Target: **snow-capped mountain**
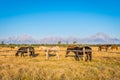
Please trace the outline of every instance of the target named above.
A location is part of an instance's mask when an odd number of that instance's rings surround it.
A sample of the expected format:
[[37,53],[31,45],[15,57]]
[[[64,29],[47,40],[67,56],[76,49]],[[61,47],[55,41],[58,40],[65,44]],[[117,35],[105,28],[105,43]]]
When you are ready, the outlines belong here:
[[42,39],[38,40],[33,38],[32,36],[28,35],[15,36],[7,38],[8,39],[0,39],[0,42],[4,41],[4,42],[8,44],[12,43],[19,44],[57,44],[59,40],[60,41],[63,43],[73,43],[75,40],[77,43],[84,44],[120,44],[120,38],[112,38],[109,36],[103,33],[98,33],[90,37],[86,38],[80,38],[72,36],[67,38],[57,37],[46,37]]
[[92,39],[104,39],[102,40],[110,39],[110,37],[104,33],[97,33],[97,34],[90,37]]
[[82,43],[91,44],[120,44],[120,39],[118,38],[112,38],[108,35],[104,33],[98,33],[88,38],[86,38],[82,39]]
[[10,43],[21,44],[32,44],[37,43],[35,39],[33,38],[32,37],[32,36],[24,34],[24,35],[19,36],[15,36],[9,37],[3,41],[5,41],[5,43],[10,44]]

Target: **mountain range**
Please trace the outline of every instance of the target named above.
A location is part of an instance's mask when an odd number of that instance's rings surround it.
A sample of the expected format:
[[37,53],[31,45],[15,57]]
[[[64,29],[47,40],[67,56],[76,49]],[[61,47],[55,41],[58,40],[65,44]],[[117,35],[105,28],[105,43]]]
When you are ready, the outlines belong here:
[[75,37],[73,36],[67,38],[57,37],[52,37],[54,36],[50,37],[46,37],[38,40],[39,39],[34,39],[32,36],[28,35],[15,36],[9,37],[6,39],[0,39],[0,42],[4,41],[6,44],[12,44],[10,43],[15,44],[57,44],[59,40],[60,41],[62,41],[60,42],[65,44],[68,43],[73,43],[75,40],[77,43],[84,44],[120,44],[120,38],[113,38],[107,35],[107,34],[102,33],[98,33],[94,35],[86,38]]

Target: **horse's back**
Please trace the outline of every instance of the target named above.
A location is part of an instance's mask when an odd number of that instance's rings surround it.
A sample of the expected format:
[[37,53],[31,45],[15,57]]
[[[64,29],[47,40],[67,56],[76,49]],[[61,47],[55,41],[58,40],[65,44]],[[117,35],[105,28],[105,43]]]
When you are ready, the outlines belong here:
[[86,54],[87,52],[92,53],[92,48],[88,46],[86,46],[82,48],[86,48],[85,49]]
[[34,47],[28,47],[30,51],[34,51]]
[[93,49],[91,47],[87,46],[83,47],[86,49]]
[[18,52],[27,52],[27,47],[20,47],[18,50]]
[[111,48],[112,51],[114,49],[118,50],[118,46],[116,45],[112,45]]
[[100,45],[99,48],[100,48],[104,49],[108,47],[105,45]]
[[53,46],[55,47],[49,48],[49,50],[54,51],[56,52],[57,50],[57,52],[60,51],[60,47],[58,46]]

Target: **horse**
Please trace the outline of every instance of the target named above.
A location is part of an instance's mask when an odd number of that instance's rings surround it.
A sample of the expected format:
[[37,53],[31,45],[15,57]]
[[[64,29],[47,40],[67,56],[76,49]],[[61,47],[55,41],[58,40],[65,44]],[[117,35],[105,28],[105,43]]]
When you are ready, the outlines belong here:
[[68,47],[66,51],[66,56],[64,57],[68,57],[68,55],[71,51],[72,52],[75,54],[75,60],[78,61],[79,61],[79,58],[83,58],[85,55],[85,61],[88,61],[88,58],[90,62],[92,59],[92,49],[91,48],[87,46],[83,47],[79,47],[77,46],[75,47]]
[[104,49],[106,51],[108,51],[108,48],[112,45],[101,45],[98,47],[98,51],[102,51]]
[[38,50],[44,50],[46,54],[46,59],[49,60],[50,54],[51,53],[55,53],[56,55],[56,57],[59,61],[59,57],[60,47],[59,46],[49,47],[42,46],[38,48],[40,49]]
[[32,47],[20,47],[17,51],[15,55],[15,56],[19,56],[20,52],[21,53],[21,57],[26,55],[23,54],[26,53],[27,53],[28,56],[32,56],[35,52],[34,48]]
[[116,45],[111,45],[110,48],[111,50],[115,50],[113,49],[118,50],[118,46]]

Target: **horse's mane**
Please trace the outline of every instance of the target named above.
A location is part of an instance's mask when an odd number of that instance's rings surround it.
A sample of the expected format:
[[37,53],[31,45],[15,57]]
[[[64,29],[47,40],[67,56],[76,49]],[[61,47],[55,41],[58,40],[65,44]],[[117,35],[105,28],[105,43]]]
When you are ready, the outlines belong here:
[[76,45],[69,45],[68,48],[72,48],[77,47]]

